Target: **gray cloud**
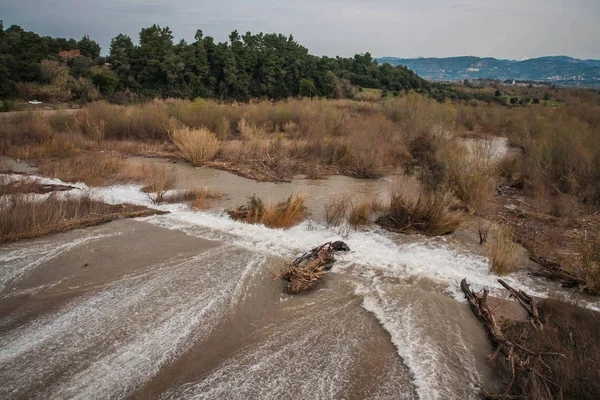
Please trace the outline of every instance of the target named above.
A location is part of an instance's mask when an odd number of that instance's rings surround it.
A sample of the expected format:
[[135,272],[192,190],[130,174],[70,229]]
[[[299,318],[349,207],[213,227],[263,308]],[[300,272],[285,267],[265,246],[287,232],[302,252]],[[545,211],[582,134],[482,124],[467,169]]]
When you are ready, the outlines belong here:
[[254,1],[226,0],[217,1],[197,0],[160,1],[156,0],[106,0],[102,2],[87,0],[4,0],[0,6],[0,15],[6,26],[16,24],[45,35],[79,38],[86,34],[99,41],[105,54],[111,39],[119,33],[129,34],[136,41],[141,28],[157,23],[162,26],[169,25],[177,39],[192,40],[197,28],[219,41],[225,41],[232,30],[291,34],[314,54],[347,56],[368,51],[375,56],[397,56],[401,57],[474,55],[504,58],[515,58],[562,54],[583,58],[600,58],[600,2],[596,0],[506,0],[502,2],[487,0],[305,0],[299,2],[276,0],[258,0]]

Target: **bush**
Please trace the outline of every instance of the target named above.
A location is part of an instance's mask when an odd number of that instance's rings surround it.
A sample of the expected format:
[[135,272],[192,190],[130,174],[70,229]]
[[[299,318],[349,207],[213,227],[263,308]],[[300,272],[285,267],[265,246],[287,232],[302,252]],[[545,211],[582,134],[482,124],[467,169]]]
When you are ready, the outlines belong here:
[[306,196],[301,193],[295,193],[287,199],[274,205],[270,204],[265,206],[262,200],[255,195],[250,196],[246,205],[241,206],[234,210],[229,210],[228,213],[233,219],[240,220],[247,223],[262,224],[271,228],[289,228],[296,225],[304,219],[306,211],[305,202],[306,204]]
[[199,165],[214,158],[219,150],[220,146],[219,142],[216,136],[206,128],[191,129],[191,128],[173,125],[170,130],[170,136],[172,140],[182,153],[186,159],[194,165]]
[[471,151],[461,147],[455,148],[447,154],[446,161],[447,167],[447,177],[449,185],[460,200],[472,211],[481,211],[487,202],[493,197],[498,179],[497,167],[490,148],[483,144],[476,144]]
[[154,204],[159,204],[165,201],[165,196],[169,190],[174,188],[176,181],[176,177],[172,171],[165,167],[157,166],[152,166],[148,168],[150,172],[146,177],[145,186],[140,189],[152,202]]
[[346,196],[341,196],[343,197],[331,198],[325,203],[324,207],[325,211],[324,216],[327,227],[334,226],[338,226],[344,221],[346,217],[347,209],[350,203],[350,199]]
[[389,230],[400,232],[420,232],[432,237],[451,233],[459,227],[462,221],[461,215],[453,210],[457,204],[455,197],[448,191],[425,192],[415,179],[404,179],[392,195],[390,203],[385,215],[377,219],[376,223]]
[[348,218],[349,224],[356,229],[360,226],[368,224],[372,209],[372,203],[366,200],[361,202],[357,206],[352,205]]
[[486,243],[486,252],[488,256],[491,271],[499,275],[504,275],[513,272],[517,266],[518,260],[518,249],[517,245],[513,240],[513,235],[512,231],[509,227],[495,224],[491,228],[489,237]]

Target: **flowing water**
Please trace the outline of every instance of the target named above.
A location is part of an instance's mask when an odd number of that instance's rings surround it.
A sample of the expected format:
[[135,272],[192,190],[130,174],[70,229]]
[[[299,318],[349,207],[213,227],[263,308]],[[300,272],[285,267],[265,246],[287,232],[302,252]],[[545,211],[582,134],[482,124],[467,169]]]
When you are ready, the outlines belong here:
[[[170,214],[134,220],[121,220],[95,227],[0,246],[0,398],[62,399],[66,398],[265,399],[476,399],[478,386],[490,390],[500,386],[494,365],[484,361],[491,349],[486,336],[459,293],[459,281],[466,276],[475,287],[486,286],[500,294],[495,276],[489,273],[486,260],[455,237],[433,238],[397,236],[374,228],[358,232],[325,228],[321,222],[324,200],[335,194],[349,194],[354,200],[387,196],[391,179],[364,181],[337,176],[322,180],[295,180],[289,183],[258,183],[221,171],[169,163],[178,176],[182,189],[192,184],[221,189],[228,197],[210,210],[199,212],[182,205],[159,206]],[[313,292],[297,296],[283,295],[281,282],[272,280],[270,272],[280,268],[285,260],[327,241],[340,239],[342,234],[353,252],[338,257],[339,261]],[[310,197],[311,220],[285,231],[232,221],[220,209],[240,204],[252,193],[276,202],[302,188]],[[150,203],[136,185],[91,189],[93,195],[108,202]],[[540,296],[549,296],[553,288],[522,273],[507,278],[508,283]]]

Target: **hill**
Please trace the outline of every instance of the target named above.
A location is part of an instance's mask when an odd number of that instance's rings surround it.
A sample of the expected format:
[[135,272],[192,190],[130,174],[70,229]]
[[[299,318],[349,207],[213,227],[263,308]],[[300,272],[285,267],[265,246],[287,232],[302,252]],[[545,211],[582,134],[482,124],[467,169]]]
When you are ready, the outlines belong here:
[[391,57],[385,57],[377,59],[379,63],[389,63],[393,65],[404,65],[422,77],[429,80],[446,81],[483,78],[484,79],[514,80],[547,82],[559,85],[570,86],[600,87],[600,60],[583,60],[565,56],[552,56],[529,59],[521,61],[464,56],[462,57],[438,58],[425,58],[407,59]]

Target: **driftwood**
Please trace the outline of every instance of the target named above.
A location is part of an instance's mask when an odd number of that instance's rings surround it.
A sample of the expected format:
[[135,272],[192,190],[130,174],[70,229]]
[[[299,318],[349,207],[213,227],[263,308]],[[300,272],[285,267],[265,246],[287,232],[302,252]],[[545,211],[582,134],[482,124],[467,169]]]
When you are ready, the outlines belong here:
[[498,282],[511,293],[511,297],[515,298],[524,309],[526,310],[530,317],[530,321],[534,329],[539,330],[543,330],[543,325],[540,320],[539,313],[536,302],[534,298],[530,296],[522,290],[516,290],[510,286],[504,281],[502,279],[498,279]]
[[542,256],[530,255],[530,259],[541,266],[544,269],[530,273],[533,275],[539,276],[554,280],[561,282],[561,286],[566,288],[581,287],[585,287],[585,282],[580,278],[567,271],[559,265],[561,264]]
[[341,242],[328,242],[300,256],[286,265],[280,273],[272,273],[273,279],[282,279],[285,283],[285,287],[288,293],[297,294],[307,291],[315,287],[318,281],[322,279],[335,261],[334,251],[350,251],[345,243]]
[[[510,399],[516,397],[509,394],[509,393],[516,379],[518,373],[534,374],[543,377],[543,373],[548,373],[550,368],[542,359],[543,356],[565,356],[558,353],[537,353],[507,339],[495,319],[494,316],[487,303],[487,297],[489,292],[485,289],[479,292],[472,291],[465,278],[461,282],[461,288],[475,316],[482,322],[491,341],[495,347],[494,353],[488,357],[489,362],[493,360],[501,353],[506,357],[511,373],[511,379],[502,394],[493,394],[482,390],[482,395],[488,399]],[[524,300],[532,298],[529,296],[518,292],[511,288],[511,294],[515,295],[513,291],[519,296],[522,296],[524,303],[529,304]],[[537,315],[537,307],[535,312]]]

